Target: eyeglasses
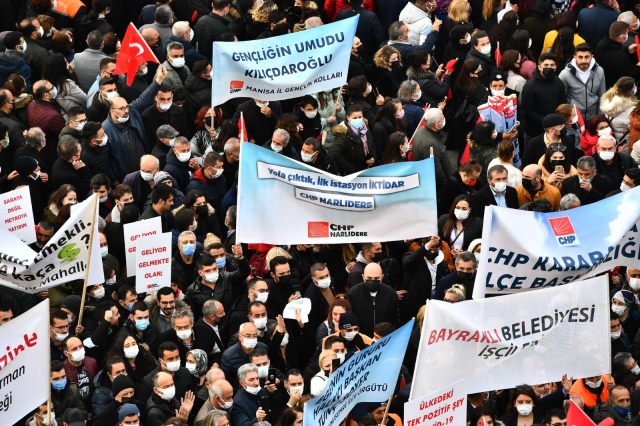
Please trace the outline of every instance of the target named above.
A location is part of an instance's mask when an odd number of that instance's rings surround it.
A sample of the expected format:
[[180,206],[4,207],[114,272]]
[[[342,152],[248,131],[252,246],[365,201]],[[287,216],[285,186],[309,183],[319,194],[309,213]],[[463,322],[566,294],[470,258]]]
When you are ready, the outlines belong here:
[[565,145],[561,144],[552,144],[551,143],[550,148],[553,152],[565,152],[567,148]]
[[114,110],[118,110],[122,112],[128,111],[129,110],[129,106],[128,105],[126,106],[115,108],[111,108]]

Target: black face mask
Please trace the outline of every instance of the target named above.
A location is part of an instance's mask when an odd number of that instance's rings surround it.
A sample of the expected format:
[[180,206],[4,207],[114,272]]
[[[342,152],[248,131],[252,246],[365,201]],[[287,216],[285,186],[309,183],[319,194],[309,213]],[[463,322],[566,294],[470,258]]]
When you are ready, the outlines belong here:
[[522,185],[525,190],[530,191],[534,189],[534,185],[532,180],[522,178]]
[[563,166],[564,161],[562,160],[550,160],[550,164],[555,167],[556,166]]
[[395,62],[391,62],[391,68],[399,68],[399,61],[393,61]]
[[122,401],[121,405],[132,403],[133,403],[134,399],[133,397],[121,397]]
[[208,210],[208,206],[205,204],[206,205],[197,206],[195,209],[196,214],[200,217],[199,218],[207,217],[209,212]]
[[462,272],[458,271],[457,273],[460,280],[464,282],[468,282],[472,280],[474,273],[472,272]]
[[287,275],[285,276],[279,277],[279,283],[285,285],[291,285],[291,275]]
[[568,130],[566,126],[560,131],[560,137],[562,138],[566,137],[567,133]]
[[429,260],[435,260],[437,257],[439,253],[437,252],[435,252],[427,251],[425,258]]
[[212,126],[213,117],[209,116],[210,117],[205,117],[205,124],[210,127]]
[[381,281],[379,280],[366,280],[364,283],[365,288],[370,292],[378,292],[381,286]]
[[330,370],[324,370],[323,368],[322,372],[323,371],[326,377],[329,377],[330,373]]
[[381,252],[376,252],[378,253],[373,253],[373,262],[378,263],[384,259],[384,254]]
[[542,72],[543,76],[546,78],[550,78],[555,74],[555,70],[551,68],[544,68]]

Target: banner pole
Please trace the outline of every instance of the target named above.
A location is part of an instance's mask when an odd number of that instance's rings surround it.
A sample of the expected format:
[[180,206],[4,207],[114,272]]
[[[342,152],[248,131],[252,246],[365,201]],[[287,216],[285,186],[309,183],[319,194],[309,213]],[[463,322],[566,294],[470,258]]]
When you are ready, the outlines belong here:
[[[94,229],[97,224],[93,223],[89,241],[89,253],[85,274],[84,283],[79,314],[78,317],[78,325],[82,325],[83,314],[87,288],[88,284],[89,274],[91,262],[93,241],[94,235],[95,234]],[[98,197],[94,195],[94,200],[92,212],[92,217],[95,222],[96,212],[97,214]]]
[[387,405],[385,410],[384,415],[381,422],[381,425],[386,425],[388,414],[390,409],[390,405],[393,399],[394,395],[392,394],[389,398],[387,402]]

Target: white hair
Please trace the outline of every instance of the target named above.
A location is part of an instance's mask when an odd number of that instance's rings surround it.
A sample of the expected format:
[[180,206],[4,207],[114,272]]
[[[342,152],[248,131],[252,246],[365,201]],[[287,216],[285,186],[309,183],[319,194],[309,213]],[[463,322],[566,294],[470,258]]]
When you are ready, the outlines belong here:
[[438,108],[430,108],[425,111],[424,115],[425,125],[428,128],[434,127],[440,120],[443,115],[442,111]]
[[633,12],[631,11],[627,11],[619,14],[617,21],[621,21],[626,23],[630,25],[633,25],[635,16]]
[[189,28],[189,23],[186,21],[178,21],[173,24],[172,28],[172,32],[173,36],[181,38],[182,37],[186,34]]

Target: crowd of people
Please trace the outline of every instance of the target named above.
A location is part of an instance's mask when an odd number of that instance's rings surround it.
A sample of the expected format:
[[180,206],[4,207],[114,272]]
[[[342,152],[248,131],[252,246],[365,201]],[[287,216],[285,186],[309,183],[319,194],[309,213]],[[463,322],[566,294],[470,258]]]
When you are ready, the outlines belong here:
[[[640,104],[636,95],[640,69],[638,46],[640,2],[633,0],[377,0],[0,0],[0,189],[4,192],[27,186],[30,192],[37,240],[29,246],[38,253],[70,217],[70,206],[95,193],[99,198],[100,244],[105,282],[84,288],[84,282],[71,282],[33,295],[0,287],[0,324],[13,320],[47,297],[50,303],[51,396],[15,425],[176,426],[302,426],[304,403],[321,394],[333,372],[345,361],[415,317],[416,321],[392,399],[358,404],[340,425],[401,425],[412,382],[429,377],[413,377],[427,299],[459,303],[471,299],[481,251],[482,219],[486,205],[548,213],[593,203],[640,185]],[[343,176],[385,164],[434,158],[438,211],[438,235],[408,240],[354,244],[274,246],[268,243],[248,245],[236,240],[238,173],[242,143],[252,143],[330,174]],[[611,297],[611,374],[469,394],[466,414],[470,426],[566,425],[567,401],[574,400],[596,423],[611,417],[616,426],[640,422],[640,333],[640,269],[619,267],[608,272]],[[211,108],[212,42],[234,42],[268,38],[313,28],[359,15],[345,86],[292,99],[237,98]],[[135,276],[127,276],[124,225],[155,217],[172,236],[171,284],[149,293],[136,293]],[[128,24],[133,22],[159,61],[140,64],[130,85],[114,69]],[[502,124],[482,120],[477,109],[492,97],[505,97],[518,106],[518,126],[501,131]],[[312,302],[308,318],[283,319],[284,306],[303,297]],[[243,116],[248,141],[238,139],[238,122]],[[287,231],[285,216],[280,223],[264,223]]]

